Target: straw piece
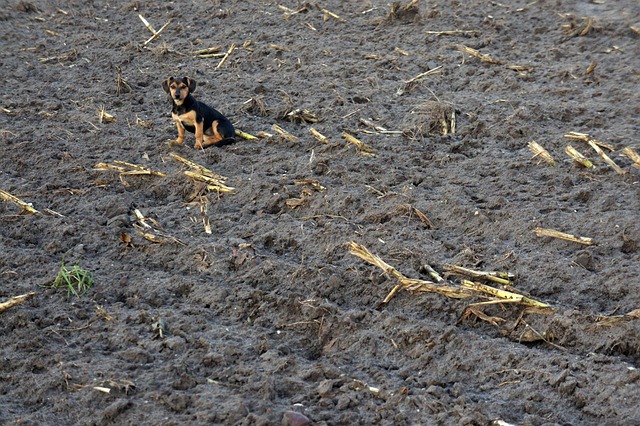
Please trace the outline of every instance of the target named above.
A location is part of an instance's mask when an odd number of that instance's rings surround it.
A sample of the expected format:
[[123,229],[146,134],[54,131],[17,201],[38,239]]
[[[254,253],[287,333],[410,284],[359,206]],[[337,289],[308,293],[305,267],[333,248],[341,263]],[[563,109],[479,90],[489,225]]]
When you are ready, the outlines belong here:
[[36,294],[35,292],[31,292],[29,293],[12,297],[8,300],[4,302],[0,303],[0,312],[2,312],[10,308],[18,305],[21,304]]
[[343,131],[342,135],[347,141],[355,145],[363,155],[370,156],[375,156],[374,151],[372,148],[353,136]]
[[319,141],[326,144],[329,143],[328,138],[323,135],[319,132],[313,128],[310,128],[309,130],[312,135]]
[[565,233],[551,229],[536,227],[534,231],[538,237],[546,236],[565,240],[585,245],[594,245],[595,243],[592,238],[582,237],[577,237],[573,235]]
[[484,62],[501,65],[505,62],[491,58],[487,55],[481,53],[477,50],[463,45],[458,45],[457,48],[459,51],[467,53],[479,59]]
[[29,213],[34,214],[40,214],[40,212],[34,208],[33,208],[31,204],[25,202],[5,191],[0,189],[0,198],[1,198],[16,205]]
[[247,140],[255,140],[259,139],[257,137],[237,129],[235,129],[235,134],[240,137]]
[[577,162],[585,167],[590,168],[594,168],[594,167],[593,163],[589,160],[582,154],[576,150],[573,146],[569,145],[565,148],[565,152]]
[[275,124],[273,124],[271,128],[283,138],[291,142],[297,142],[299,138],[295,136],[283,129],[279,126]]
[[625,156],[634,162],[633,166],[640,169],[640,154],[637,153],[633,148],[629,147],[625,147],[622,151]]
[[537,308],[551,308],[551,305],[538,301],[520,294],[498,289],[479,283],[466,280],[462,280],[462,286],[473,289],[480,292],[488,294],[501,299],[509,300]]
[[465,276],[475,279],[484,279],[498,283],[504,285],[510,285],[511,283],[509,278],[513,278],[514,275],[506,274],[507,278],[505,278],[505,273],[490,271],[492,272],[488,272],[478,271],[462,267],[457,265],[451,264],[445,264],[444,269],[448,272],[452,274],[458,275]]
[[538,157],[542,160],[555,167],[555,161],[549,152],[540,145],[535,141],[532,141],[528,143],[529,149],[535,154],[531,159]]
[[618,166],[611,158],[607,156],[594,140],[589,140],[588,143],[600,156],[602,159],[620,175],[624,175],[625,171]]

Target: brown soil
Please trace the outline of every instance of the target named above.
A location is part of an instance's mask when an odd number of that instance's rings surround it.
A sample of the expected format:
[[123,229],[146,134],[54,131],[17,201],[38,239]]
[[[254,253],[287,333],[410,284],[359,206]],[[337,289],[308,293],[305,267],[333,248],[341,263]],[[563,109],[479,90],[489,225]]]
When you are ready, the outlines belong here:
[[[137,2],[5,0],[0,11],[2,94],[0,118],[0,188],[34,205],[42,214],[26,214],[10,202],[0,202],[0,301],[35,290],[34,298],[0,313],[0,424],[77,425],[291,424],[306,421],[287,412],[300,412],[315,425],[427,424],[640,425],[640,322],[633,315],[603,321],[601,315],[622,315],[640,308],[640,172],[622,151],[627,145],[639,151],[640,6],[637,1],[425,1],[409,3],[323,1],[317,3],[286,1],[279,4],[299,13],[289,14],[274,1]],[[552,313],[527,310],[519,304],[468,306],[485,298],[460,299],[401,290],[386,305],[380,304],[398,280],[347,252],[346,242],[359,242],[408,277],[427,280],[426,263],[444,275],[445,264],[515,273],[514,290],[554,306]],[[256,135],[278,125],[300,139],[295,143],[276,136],[197,152],[189,133],[186,145],[171,148],[165,143],[177,135],[161,80],[186,74],[199,82],[195,95],[230,117],[238,129]],[[183,174],[185,167],[169,156],[173,151],[226,177],[235,194],[208,192]],[[67,297],[66,290],[49,288],[63,263],[93,272],[95,283],[85,295]],[[123,175],[94,169],[98,162],[126,161],[164,172],[166,176]],[[570,131],[582,132],[615,148],[604,151],[626,172],[620,176],[584,142],[562,137]],[[536,226],[594,239],[594,246],[535,235]],[[555,167],[531,158],[528,143],[536,140],[556,159]],[[220,57],[200,58],[191,52],[218,45],[223,55],[234,42],[237,47],[219,68]],[[159,243],[143,238],[136,227],[135,207],[148,219]],[[579,167],[563,152],[569,143],[592,160],[596,169]],[[373,149],[370,157],[343,138],[345,131]],[[138,13],[163,32],[153,42]],[[463,44],[500,63],[490,63],[459,50]],[[308,131],[313,127],[330,140],[322,144]],[[447,276],[451,285],[460,286],[461,277]],[[202,220],[208,220],[213,232],[206,234]],[[466,30],[449,35],[429,31]],[[114,117],[100,120],[100,109]]]

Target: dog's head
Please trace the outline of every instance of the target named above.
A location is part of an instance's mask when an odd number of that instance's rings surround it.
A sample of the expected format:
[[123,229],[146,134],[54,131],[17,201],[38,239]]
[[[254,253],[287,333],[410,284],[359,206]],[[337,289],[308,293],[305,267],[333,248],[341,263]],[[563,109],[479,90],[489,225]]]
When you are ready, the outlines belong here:
[[162,87],[165,92],[169,94],[173,102],[174,102],[178,105],[182,104],[189,94],[194,92],[196,88],[196,81],[191,79],[187,77],[179,78],[170,77],[170,78],[162,82]]

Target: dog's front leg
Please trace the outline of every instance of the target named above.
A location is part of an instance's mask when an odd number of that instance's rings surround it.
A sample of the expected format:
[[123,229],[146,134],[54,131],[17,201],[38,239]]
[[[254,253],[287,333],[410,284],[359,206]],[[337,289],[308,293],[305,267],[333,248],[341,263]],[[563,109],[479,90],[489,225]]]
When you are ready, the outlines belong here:
[[185,134],[185,129],[181,122],[179,120],[175,120],[178,133],[178,137],[176,141],[177,144],[181,144],[184,142]]
[[196,149],[203,149],[203,121],[199,122],[195,122],[195,135],[196,141],[194,147]]

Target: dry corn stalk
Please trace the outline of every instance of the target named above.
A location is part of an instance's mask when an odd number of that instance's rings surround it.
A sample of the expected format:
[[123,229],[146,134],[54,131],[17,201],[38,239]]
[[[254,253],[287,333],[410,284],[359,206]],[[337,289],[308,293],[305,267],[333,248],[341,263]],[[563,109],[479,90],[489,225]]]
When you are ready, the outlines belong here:
[[232,193],[235,188],[226,186],[225,183],[227,178],[212,171],[200,165],[174,153],[171,153],[170,156],[177,161],[182,163],[195,170],[196,171],[185,171],[182,173],[191,178],[207,184],[207,189],[214,191],[225,193]]
[[[428,281],[408,278],[403,275],[393,267],[389,265],[377,256],[373,255],[367,248],[354,242],[349,242],[347,245],[351,254],[362,259],[371,264],[378,267],[388,274],[395,277],[399,280],[400,287],[413,292],[431,292],[440,294],[452,298],[465,298],[472,297],[473,293],[461,288],[444,284],[438,284]],[[393,288],[392,293],[397,292],[398,288]],[[390,299],[389,295],[385,300]]]
[[468,34],[472,34],[480,32],[476,30],[445,30],[443,31],[427,31],[424,33],[431,35],[453,35]]
[[5,191],[0,189],[0,198],[1,198],[16,205],[21,208],[25,211],[32,214],[40,214],[40,212],[34,208],[33,208],[31,204],[25,202]]
[[320,5],[316,3],[316,7],[324,14],[325,18],[325,20],[327,20],[326,16],[329,16],[341,22],[346,23],[347,21],[336,14],[326,9],[321,7]]
[[282,138],[291,142],[297,142],[299,138],[295,136],[283,129],[279,126],[273,123],[272,128],[272,129],[282,137]]
[[306,178],[302,179],[294,180],[294,184],[299,185],[307,185],[317,191],[322,191],[326,189],[326,188],[321,185],[320,184],[319,180],[311,178]]
[[4,302],[0,303],[0,312],[4,312],[3,311],[20,304],[32,297],[36,294],[35,292],[31,292],[29,293],[12,297],[8,300]]
[[219,52],[222,48],[222,46],[218,45],[216,46],[198,50],[192,52],[192,54],[197,55],[208,55],[213,54]]
[[482,293],[485,293],[500,299],[507,300],[522,304],[528,306],[539,308],[551,308],[551,305],[533,299],[516,293],[498,289],[479,283],[466,280],[462,280],[462,284],[464,287],[472,289]]
[[137,220],[133,225],[139,235],[151,242],[156,243],[164,243],[168,240],[172,240],[172,241],[182,245],[186,245],[182,241],[160,230],[160,224],[152,218],[145,217],[139,209],[135,208],[133,212]]
[[409,84],[413,83],[418,80],[427,76],[435,74],[441,74],[442,72],[442,66],[438,66],[434,68],[425,72],[421,73],[410,79],[404,82],[405,84]]
[[604,152],[598,145],[594,140],[589,140],[588,143],[608,165],[614,169],[619,175],[624,175],[625,171],[623,170],[609,157]]
[[178,155],[174,153],[170,153],[170,156],[177,161],[178,161],[197,171],[199,174],[207,176],[215,179],[219,181],[225,182],[227,178],[212,171],[198,164]]
[[639,168],[640,170],[640,154],[637,153],[633,148],[629,147],[625,147],[622,151],[625,156],[634,162],[634,167]]
[[236,44],[234,43],[232,43],[232,44],[226,53],[220,61],[216,67],[216,69],[219,69],[226,61],[231,54],[236,48]]
[[425,224],[428,229],[434,228],[432,223],[427,216],[418,209],[413,206],[409,204],[405,204],[407,205],[401,205],[399,208],[400,210],[416,216],[419,220]]
[[257,137],[237,129],[235,129],[235,134],[240,137],[246,140],[255,140],[259,139]]
[[554,167],[555,161],[549,152],[536,142],[532,141],[528,143],[529,148],[534,154],[533,158],[538,157]]
[[115,116],[114,116],[110,114],[105,111],[104,107],[101,108],[101,109],[97,111],[99,116],[99,123],[110,123],[115,121]]
[[551,229],[536,227],[534,231],[538,237],[546,236],[565,240],[585,245],[594,245],[595,243],[592,238],[584,237],[577,237],[573,235],[565,233]]
[[511,274],[500,272],[491,271],[487,272],[474,270],[451,264],[445,264],[444,269],[448,272],[452,274],[458,275],[465,276],[475,279],[483,279],[505,285],[510,285],[511,283],[510,279],[515,277]]
[[458,45],[457,47],[459,51],[461,51],[469,54],[479,59],[484,62],[501,65],[503,62],[492,58],[487,55],[481,53],[477,50],[463,45]]
[[610,326],[614,325],[619,322],[625,320],[633,320],[640,319],[640,309],[636,309],[625,314],[621,315],[599,315],[595,318],[599,325],[604,326]]
[[226,186],[220,179],[203,174],[191,171],[184,171],[185,175],[196,180],[206,183],[209,190],[211,190],[223,193],[232,193],[236,188]]
[[[501,303],[508,302],[521,304],[527,306],[539,308],[552,308],[548,304],[538,301],[526,296],[466,280],[462,280],[462,286],[456,286],[448,284],[438,284],[428,281],[407,278],[394,268],[378,257],[374,255],[365,247],[354,242],[347,243],[350,253],[381,269],[386,273],[393,276],[399,280],[399,284],[393,289],[385,299],[385,304],[401,288],[414,292],[430,292],[440,294],[452,298],[486,297],[486,295],[491,295],[494,299],[488,303]],[[434,275],[439,278],[438,282],[443,282],[437,273]]]
[[329,142],[326,136],[323,135],[319,132],[313,128],[310,128],[309,130],[312,135],[319,141],[326,144],[327,143]]
[[573,147],[569,145],[565,148],[565,152],[577,162],[585,167],[590,168],[594,168],[594,166],[592,162],[587,159],[584,155],[579,152]]
[[99,163],[95,166],[94,170],[114,170],[118,171],[121,175],[152,175],[162,177],[166,176],[165,173],[154,170],[138,165],[126,162],[115,160],[113,164],[103,163]]
[[342,135],[347,141],[355,145],[358,149],[361,154],[367,156],[375,156],[374,152],[372,148],[353,136],[343,131]]
[[616,149],[612,145],[602,142],[593,138],[590,138],[588,134],[585,133],[575,132],[572,131],[564,135],[565,138],[571,139],[575,139],[587,142],[591,141],[597,145],[610,151],[614,151]]

